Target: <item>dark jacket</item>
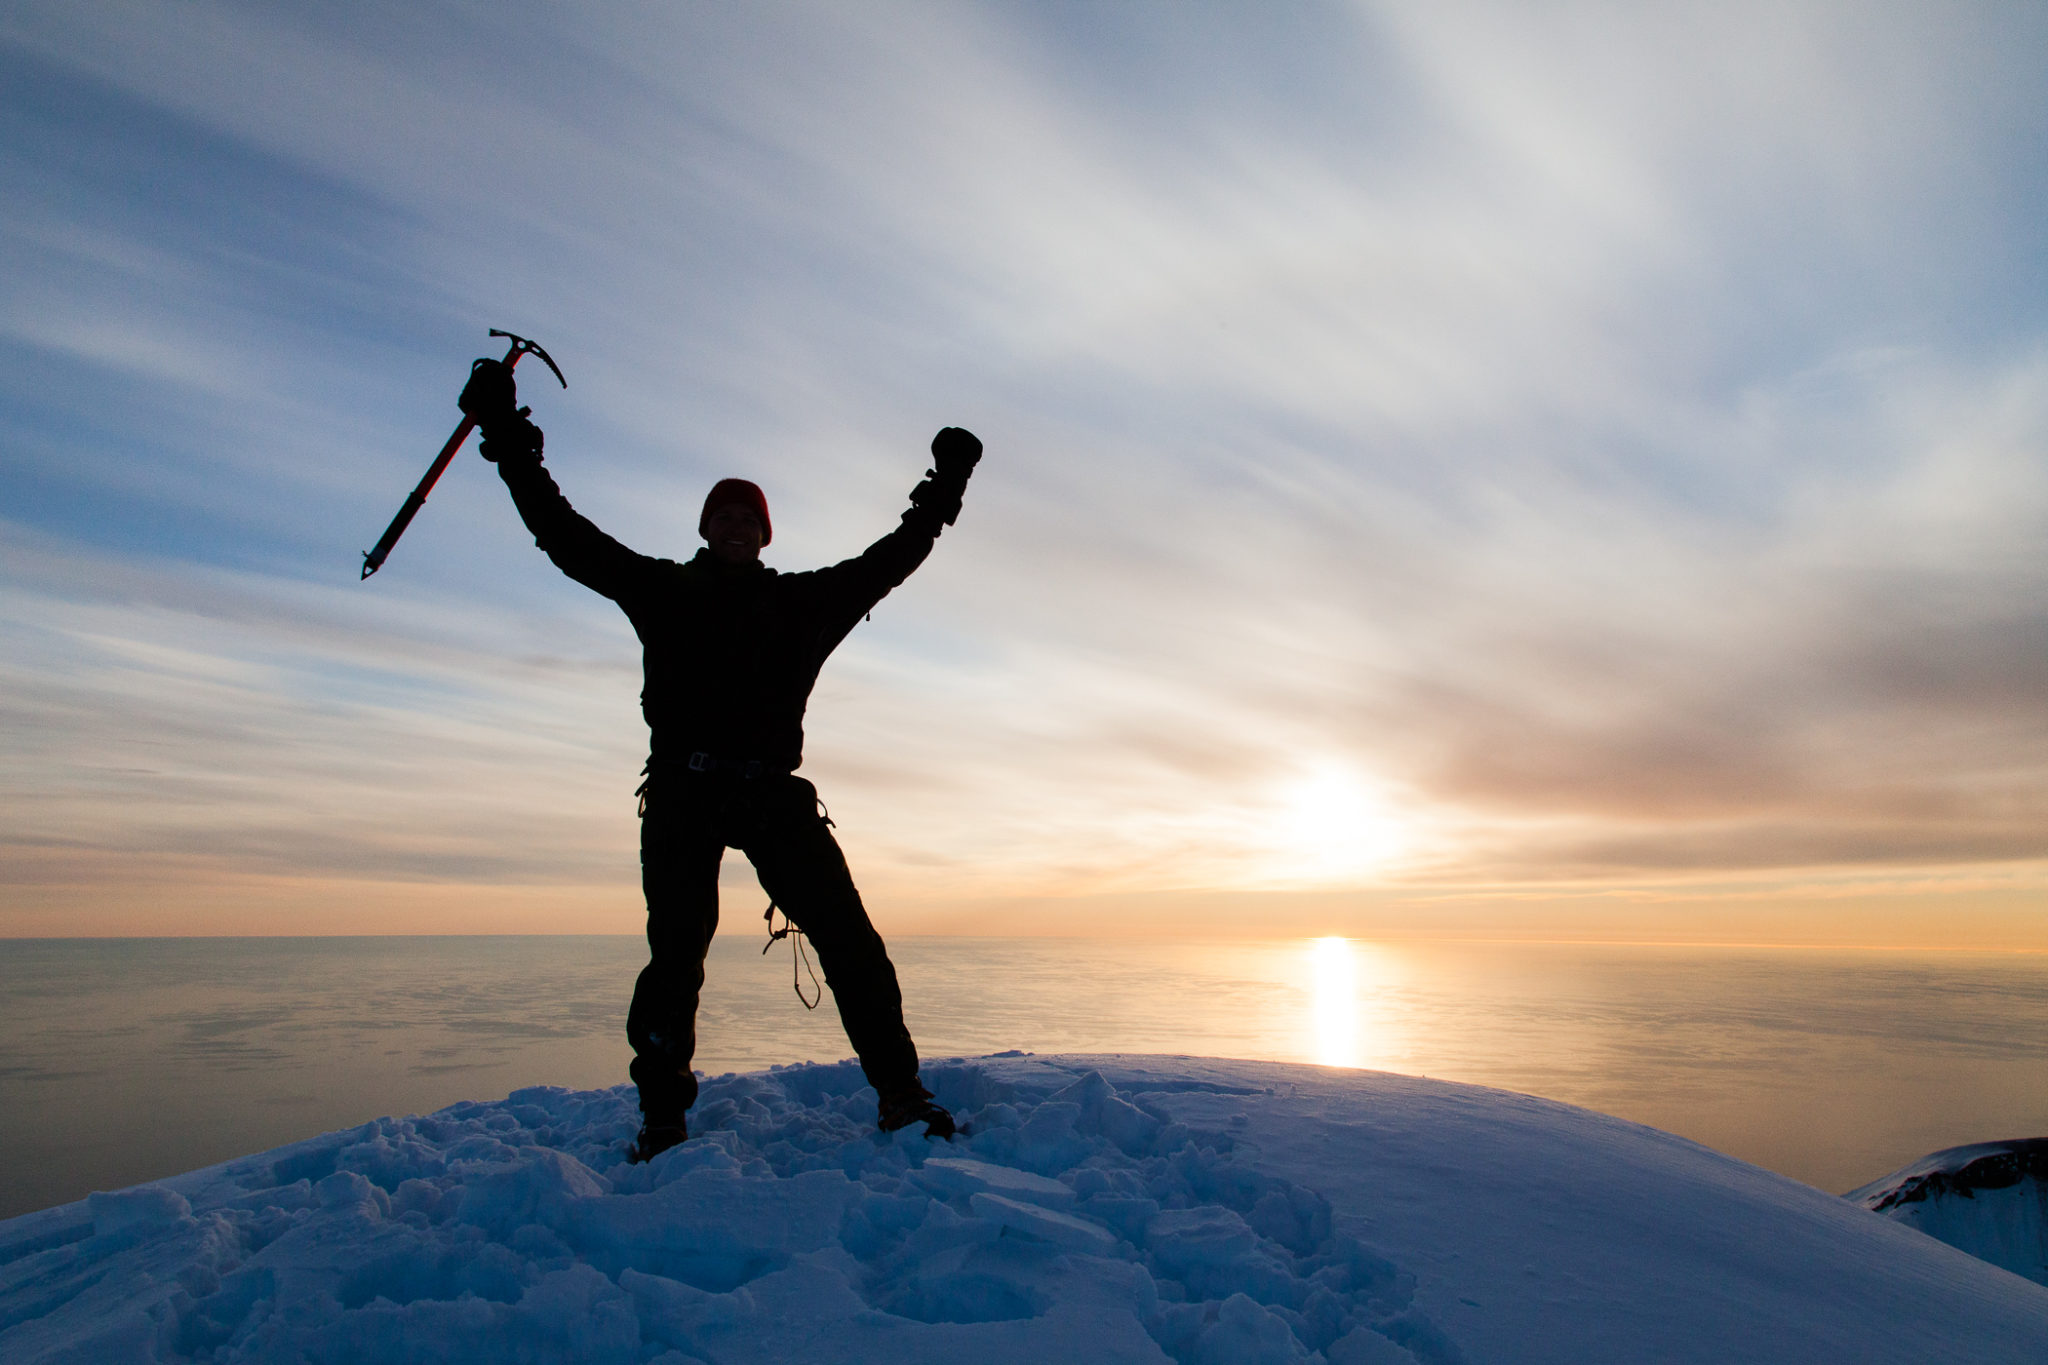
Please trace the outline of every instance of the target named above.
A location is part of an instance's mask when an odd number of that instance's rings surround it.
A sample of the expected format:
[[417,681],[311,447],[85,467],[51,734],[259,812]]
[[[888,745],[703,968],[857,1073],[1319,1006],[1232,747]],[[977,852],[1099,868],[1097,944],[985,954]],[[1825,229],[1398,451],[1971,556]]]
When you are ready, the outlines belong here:
[[757,563],[731,567],[702,549],[686,563],[650,557],[629,550],[575,511],[537,459],[502,459],[498,466],[523,519],[551,560],[570,577],[618,603],[634,626],[644,648],[643,714],[650,728],[652,764],[681,766],[697,751],[725,760],[758,760],[773,770],[793,770],[802,762],[803,712],[825,659],[866,613],[924,561],[942,528],[941,512],[914,504],[897,527],[856,557],[812,572],[782,573]]

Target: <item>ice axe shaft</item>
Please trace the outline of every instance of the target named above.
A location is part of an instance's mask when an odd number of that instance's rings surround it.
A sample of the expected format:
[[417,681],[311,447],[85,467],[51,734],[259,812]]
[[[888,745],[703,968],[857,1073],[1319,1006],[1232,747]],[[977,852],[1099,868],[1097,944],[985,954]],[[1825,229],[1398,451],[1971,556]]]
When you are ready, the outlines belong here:
[[[410,494],[373,549],[365,554],[360,579],[366,579],[380,568],[453,458],[476,426],[475,420],[465,414],[420,481]],[[511,344],[502,362],[509,370],[515,368],[520,358],[529,352],[538,355],[566,389],[566,381],[559,368],[543,348],[529,340],[498,329],[490,329],[489,336],[508,338]]]

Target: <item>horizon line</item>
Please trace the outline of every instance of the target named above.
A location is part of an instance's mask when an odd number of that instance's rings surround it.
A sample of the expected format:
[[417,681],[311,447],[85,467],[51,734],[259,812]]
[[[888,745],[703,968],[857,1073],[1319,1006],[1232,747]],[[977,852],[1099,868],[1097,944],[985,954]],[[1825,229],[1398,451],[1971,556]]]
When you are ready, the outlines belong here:
[[[1357,944],[1457,944],[1511,946],[1559,946],[1940,953],[1991,953],[2011,955],[2048,955],[2048,946],[1961,944],[1879,943],[1749,940],[1496,936],[1488,935],[1371,935],[1300,933],[1280,935],[1234,934],[1187,934],[1182,943],[1302,943],[1334,938]],[[601,938],[644,939],[643,932],[557,931],[553,932],[401,933],[300,933],[232,934],[227,933],[30,935],[0,933],[0,943],[164,942],[200,940],[243,941],[297,940],[314,941],[369,939]],[[892,939],[975,939],[1017,941],[1103,941],[1156,939],[1156,934],[1123,933],[991,934],[904,931],[890,935]]]

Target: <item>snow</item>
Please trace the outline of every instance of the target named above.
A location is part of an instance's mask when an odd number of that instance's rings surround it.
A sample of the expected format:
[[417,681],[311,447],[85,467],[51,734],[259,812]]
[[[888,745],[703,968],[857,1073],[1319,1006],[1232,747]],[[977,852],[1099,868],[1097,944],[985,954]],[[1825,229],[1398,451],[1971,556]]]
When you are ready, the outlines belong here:
[[1936,1152],[1846,1195],[1847,1199],[2040,1284],[2048,1285],[2048,1139],[2037,1138],[1967,1145]]
[[874,1130],[874,1096],[850,1062],[727,1076],[704,1083],[688,1142],[641,1166],[623,1158],[637,1121],[630,1087],[587,1093],[540,1087],[422,1117],[386,1119],[176,1178],[0,1223],[0,1358],[9,1362],[240,1361],[939,1362],[1148,1361],[1397,1365],[1499,1362],[1974,1362],[2048,1359],[2048,1291],[1868,1210],[1648,1128],[1522,1095],[1379,1073],[1181,1058],[1005,1056],[928,1064],[925,1078],[971,1130],[952,1144]]

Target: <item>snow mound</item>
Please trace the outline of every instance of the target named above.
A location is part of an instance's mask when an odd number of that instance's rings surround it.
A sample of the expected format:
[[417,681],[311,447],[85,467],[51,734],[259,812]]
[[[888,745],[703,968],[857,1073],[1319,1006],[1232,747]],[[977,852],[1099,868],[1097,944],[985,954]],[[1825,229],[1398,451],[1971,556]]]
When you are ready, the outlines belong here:
[[1235,1159],[1229,1133],[1197,1133],[1099,1074],[941,1063],[925,1073],[942,1102],[965,1117],[972,1134],[952,1145],[874,1130],[875,1096],[850,1062],[720,1078],[703,1086],[689,1142],[637,1167],[624,1159],[638,1120],[630,1087],[586,1094],[541,1087],[423,1117],[387,1119],[222,1168],[196,1201],[162,1186],[91,1196],[75,1226],[10,1245],[3,1344],[8,1359],[503,1360],[663,1361],[957,1359],[1040,1362],[1069,1355],[1083,1341],[1090,1359],[1253,1364],[1305,1360],[1458,1362],[1460,1353],[1413,1304],[1413,1277],[1334,1227],[1325,1198]]
[[1936,1152],[1844,1196],[1852,1201],[2039,1284],[2048,1285],[2048,1137],[1958,1146]]
[[1449,1365],[1469,1361],[1920,1361],[2048,1359],[2048,1293],[1846,1203],[1648,1129],[1523,1096],[1393,1076],[1266,1064],[1151,1058],[1007,1056],[927,1065],[924,1077],[970,1129],[952,1144],[874,1130],[874,1096],[852,1064],[789,1067],[707,1081],[691,1116],[692,1140],[641,1166],[624,1160],[637,1120],[631,1090],[532,1089],[422,1117],[387,1119],[170,1180],[0,1223],[0,1358],[12,1362],[217,1361],[935,1362],[1176,1361],[1188,1365]]

